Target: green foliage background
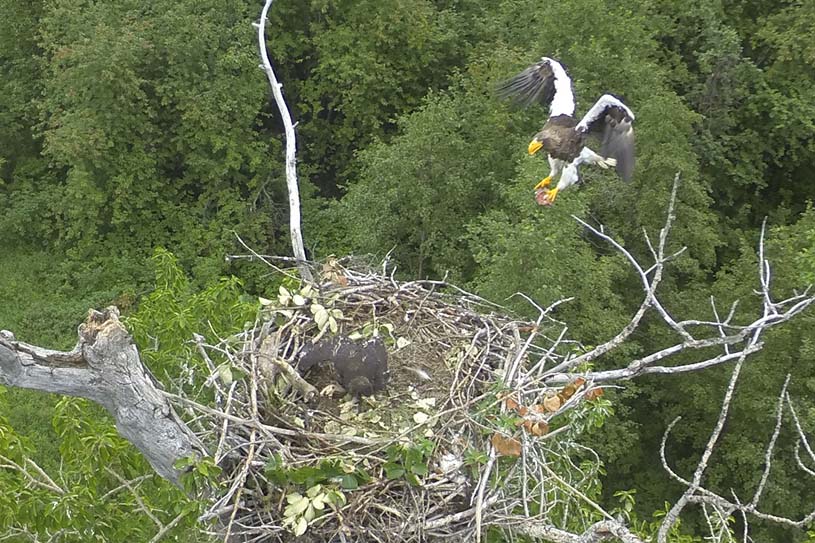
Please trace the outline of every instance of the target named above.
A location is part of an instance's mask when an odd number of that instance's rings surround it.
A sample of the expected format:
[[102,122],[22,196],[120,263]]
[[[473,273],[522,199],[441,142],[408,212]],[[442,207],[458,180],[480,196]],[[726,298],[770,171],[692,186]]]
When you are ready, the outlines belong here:
[[[723,308],[738,297],[741,316],[755,309],[755,250],[761,221],[767,216],[778,296],[815,281],[815,182],[815,3],[789,0],[632,0],[564,0],[558,3],[524,0],[277,0],[269,20],[268,46],[298,126],[306,243],[312,257],[349,253],[391,255],[403,277],[448,277],[498,302],[521,290],[545,306],[561,297],[576,296],[557,310],[573,336],[590,345],[609,337],[625,323],[641,298],[640,288],[619,256],[586,235],[570,215],[602,223],[636,255],[647,256],[641,231],[658,232],[674,173],[683,173],[672,247],[689,246],[660,286],[662,298],[678,318],[705,316],[712,292]],[[165,1],[0,0],[0,324],[25,340],[64,349],[87,308],[114,303],[134,314],[130,322],[156,375],[178,377],[188,335],[207,319],[228,329],[251,312],[240,292],[261,292],[269,282],[260,270],[225,262],[224,255],[237,252],[235,233],[263,253],[286,254],[288,240],[281,126],[258,61],[253,27],[260,6],[254,1]],[[525,156],[526,144],[546,115],[542,109],[516,111],[494,99],[493,85],[544,54],[558,58],[570,69],[581,114],[604,91],[623,96],[637,114],[638,162],[635,179],[626,185],[608,173],[586,170],[583,186],[570,190],[549,210],[535,206],[530,189],[547,171],[546,161]],[[606,499],[611,504],[614,490],[637,488],[636,508],[645,518],[677,494],[658,466],[657,445],[667,423],[682,414],[668,453],[685,473],[693,466],[719,410],[727,368],[696,375],[638,380],[613,398],[619,409],[595,444],[607,462]],[[788,372],[809,431],[815,430],[815,317],[807,313],[794,324],[774,332],[746,370],[720,452],[708,480],[718,490],[755,488],[762,469],[762,446],[772,433],[772,400]],[[131,474],[146,469],[142,460],[111,434],[102,414],[68,401],[19,391],[3,394],[3,447],[17,439],[43,467],[56,468],[83,435],[109,436],[122,467]],[[792,435],[781,434],[782,459],[775,464],[767,506],[796,517],[805,513],[815,487],[798,476],[790,456]],[[605,363],[616,364],[670,340],[655,322],[646,327]],[[76,467],[75,488],[117,484]],[[764,537],[796,540],[805,535],[762,526]],[[178,270],[174,282],[154,281],[155,270]],[[156,503],[178,498],[156,481]],[[513,298],[505,302],[522,313],[530,309]],[[147,348],[162,333],[160,353]],[[6,513],[0,528],[15,520]]]

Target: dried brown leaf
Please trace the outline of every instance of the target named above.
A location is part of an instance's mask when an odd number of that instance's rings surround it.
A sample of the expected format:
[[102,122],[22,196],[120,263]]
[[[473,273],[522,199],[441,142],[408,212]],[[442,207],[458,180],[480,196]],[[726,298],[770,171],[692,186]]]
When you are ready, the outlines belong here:
[[588,400],[594,400],[604,395],[604,390],[601,388],[592,388],[586,392],[585,397]]
[[531,426],[530,433],[535,436],[543,436],[549,432],[549,425],[545,421],[541,421],[535,423]]
[[543,414],[547,413],[547,409],[541,404],[537,404],[530,407],[530,411],[537,414]]
[[564,386],[562,390],[558,394],[558,395],[564,403],[573,396],[577,389],[577,387],[573,384],[569,384]]
[[496,432],[491,439],[492,445],[494,446],[497,453],[502,456],[511,456],[516,457],[520,456],[522,448],[520,441],[514,438],[504,436]]
[[558,411],[561,406],[563,402],[559,396],[552,396],[544,399],[543,401],[543,405],[548,412],[554,412]]

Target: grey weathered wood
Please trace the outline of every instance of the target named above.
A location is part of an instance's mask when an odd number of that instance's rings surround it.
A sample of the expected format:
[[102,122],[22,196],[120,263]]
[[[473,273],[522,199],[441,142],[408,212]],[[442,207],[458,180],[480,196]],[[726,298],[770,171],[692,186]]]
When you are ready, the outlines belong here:
[[79,341],[73,350],[66,352],[50,350],[17,341],[10,332],[0,331],[0,384],[84,398],[102,405],[114,418],[118,432],[142,452],[159,475],[179,485],[180,471],[173,467],[176,461],[192,454],[203,455],[204,449],[193,433],[175,413],[166,397],[156,386],[143,364],[131,337],[118,318],[118,310],[113,306],[101,312],[91,310],[85,323],[79,327]]
[[310,283],[314,282],[306,258],[302,234],[299,189],[296,170],[296,136],[291,116],[282,91],[282,84],[278,82],[266,49],[265,26],[268,12],[273,0],[265,0],[257,25],[259,50],[262,62],[260,66],[266,73],[270,86],[284,126],[286,146],[286,176],[289,199],[290,221],[290,232],[294,256],[297,260],[300,273],[303,280]]

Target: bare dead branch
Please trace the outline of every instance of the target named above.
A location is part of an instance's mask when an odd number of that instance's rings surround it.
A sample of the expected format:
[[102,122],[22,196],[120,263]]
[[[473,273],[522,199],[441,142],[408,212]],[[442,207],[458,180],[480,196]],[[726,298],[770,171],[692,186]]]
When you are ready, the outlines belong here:
[[766,485],[770,473],[775,445],[781,430],[783,414],[783,407],[787,389],[792,375],[788,374],[786,378],[777,402],[776,411],[776,422],[772,436],[765,451],[764,464],[764,470],[758,486],[750,503],[749,506],[753,508],[757,506]]
[[733,370],[730,381],[726,390],[721,411],[716,424],[701,458],[694,473],[693,479],[683,495],[669,510],[659,528],[657,535],[657,543],[665,543],[669,531],[676,522],[685,506],[689,503],[689,499],[700,488],[703,476],[720,435],[729,411],[729,408],[746,355],[740,357]]
[[800,457],[800,449],[802,445],[804,449],[808,454],[811,462],[815,463],[815,454],[803,429],[789,394],[787,392],[786,397],[786,402],[793,420],[798,437],[798,441],[796,442],[795,453],[796,459],[799,466],[804,471],[815,478],[815,472],[814,470],[806,466]]
[[[758,510],[760,501],[770,475],[775,447],[782,423],[784,400],[791,407],[787,390],[790,379],[788,375],[782,388],[776,407],[774,431],[765,450],[764,461],[764,468],[761,479],[749,503],[743,503],[734,492],[732,499],[725,498],[701,486],[701,477],[700,472],[704,471],[707,461],[715,448],[715,443],[723,421],[726,417],[724,406],[701,460],[695,472],[693,481],[688,481],[674,472],[666,460],[665,447],[670,432],[679,419],[674,420],[669,426],[663,436],[660,452],[663,467],[672,478],[687,487],[686,491],[669,512],[660,528],[659,535],[671,528],[667,523],[674,524],[682,510],[687,504],[696,504],[706,508],[711,508],[720,519],[719,526],[726,527],[726,518],[737,513],[743,516],[744,541],[748,538],[749,527],[748,518],[753,517],[757,519],[800,529],[806,528],[815,518],[815,510],[798,520]],[[802,441],[808,444],[807,436],[801,430],[800,435]],[[723,404],[730,402],[727,393]],[[705,508],[706,517],[712,513]],[[806,467],[799,463],[800,467],[808,472]]]
[[724,354],[698,362],[676,366],[649,366],[654,362],[690,349],[699,349],[719,345],[727,345],[738,341],[734,338],[729,338],[725,343],[715,339],[694,342],[690,345],[680,344],[661,350],[646,357],[632,362],[625,368],[611,370],[582,373],[548,375],[545,381],[549,384],[560,384],[570,382],[579,377],[589,378],[595,382],[605,382],[623,380],[650,374],[676,374],[699,371],[737,359],[743,356],[752,354],[762,349],[763,343],[756,344],[734,353]]
[[311,400],[318,392],[315,387],[302,378],[299,374],[288,362],[277,357],[277,341],[271,336],[267,336],[262,342],[258,356],[258,368],[260,373],[268,382],[272,382],[276,373],[279,372],[283,374],[290,385],[294,387],[306,401]]
[[87,319],[79,330],[79,341],[74,349],[65,353],[45,349],[14,340],[11,333],[0,334],[0,384],[51,392],[89,399],[105,407],[114,418],[119,433],[139,449],[159,474],[177,484],[181,472],[173,466],[181,458],[203,452],[203,446],[177,415],[142,363],[137,349],[118,317],[118,310],[113,306],[102,312],[90,311]]
[[[676,374],[699,371],[729,362],[757,352],[764,344],[757,339],[766,329],[786,322],[811,306],[815,301],[815,296],[809,295],[809,290],[775,302],[771,295],[771,268],[764,256],[765,230],[763,226],[758,249],[759,257],[758,268],[759,290],[763,303],[762,316],[747,324],[737,325],[732,323],[737,305],[733,303],[726,318],[721,319],[713,299],[711,303],[714,320],[709,321],[697,319],[675,320],[661,303],[656,292],[668,260],[679,253],[666,257],[665,248],[674,217],[674,209],[679,179],[678,174],[674,181],[665,226],[661,229],[657,248],[645,237],[655,262],[647,270],[630,252],[600,228],[596,228],[574,216],[577,222],[611,245],[624,256],[641,280],[645,296],[640,306],[627,325],[612,339],[579,356],[565,358],[543,373],[544,381],[551,385],[568,383],[580,376],[595,382],[606,382],[627,379],[649,374]],[[665,323],[681,338],[680,342],[632,361],[626,367],[578,374],[567,370],[600,357],[624,343],[639,326],[647,311],[653,308]],[[686,351],[707,349],[720,346],[721,353],[693,363],[655,366],[656,363]],[[696,337],[687,329],[691,326],[704,329]],[[734,351],[733,346],[739,344],[743,347]]]
[[625,543],[643,543],[642,539],[637,536],[621,523],[614,520],[604,520],[591,525],[583,534],[574,534],[555,527],[541,523],[525,523],[516,528],[518,532],[530,537],[543,539],[555,543],[595,543],[606,540],[615,539]]
[[632,319],[615,337],[584,354],[566,361],[548,370],[551,375],[593,360],[621,345],[636,330],[647,310],[652,307],[656,308],[669,325],[682,335],[685,341],[693,341],[692,337],[669,316],[656,297],[656,289],[661,281],[664,265],[666,261],[664,253],[669,231],[675,218],[675,206],[680,177],[678,172],[674,180],[665,225],[661,230],[658,250],[651,250],[656,255],[653,270],[653,278],[649,279],[646,272],[633,255],[618,243],[615,239],[577,217],[573,215],[573,219],[599,237],[609,243],[627,259],[641,279],[645,293],[645,298]]
[[307,264],[302,235],[299,190],[296,168],[296,137],[289,110],[282,92],[282,85],[278,82],[268,55],[266,47],[265,29],[268,11],[271,6],[273,0],[266,0],[262,9],[258,24],[257,23],[259,49],[262,61],[261,67],[267,75],[271,89],[283,123],[286,137],[286,177],[289,196],[290,230],[293,252],[298,261],[298,266],[303,280],[309,283],[313,282],[311,271]]

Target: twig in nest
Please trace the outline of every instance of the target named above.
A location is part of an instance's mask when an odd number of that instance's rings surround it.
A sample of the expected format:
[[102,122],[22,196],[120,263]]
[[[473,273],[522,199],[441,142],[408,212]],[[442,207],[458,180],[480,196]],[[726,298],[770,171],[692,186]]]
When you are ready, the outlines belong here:
[[271,336],[267,336],[263,341],[258,356],[258,368],[262,376],[271,384],[276,374],[275,369],[282,373],[288,382],[298,391],[305,401],[310,401],[317,393],[317,389],[312,385],[303,379],[295,369],[287,362],[277,357],[277,341]]

